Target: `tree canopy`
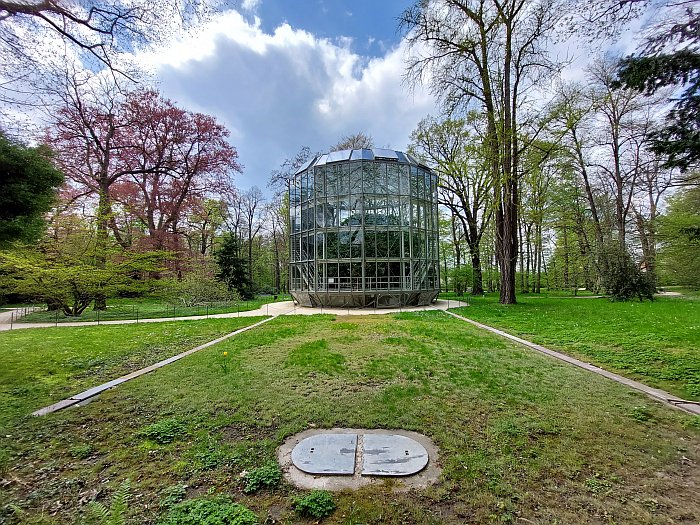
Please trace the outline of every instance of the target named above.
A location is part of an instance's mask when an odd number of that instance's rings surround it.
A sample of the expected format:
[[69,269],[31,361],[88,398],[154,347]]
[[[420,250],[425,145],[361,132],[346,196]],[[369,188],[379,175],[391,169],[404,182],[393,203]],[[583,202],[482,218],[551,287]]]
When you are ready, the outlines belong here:
[[33,148],[12,141],[0,132],[0,247],[18,239],[27,242],[36,240],[42,233],[44,226],[43,216],[54,204],[58,187],[63,183],[63,174],[52,165],[51,152],[45,145]]
[[677,94],[672,97],[673,107],[667,114],[665,126],[650,133],[654,150],[667,157],[667,165],[685,170],[700,166],[700,11],[696,11],[693,7],[687,7],[684,20],[678,20],[657,26],[647,39],[643,48],[639,54],[627,56],[619,62],[619,84],[649,95],[669,86],[675,87]]

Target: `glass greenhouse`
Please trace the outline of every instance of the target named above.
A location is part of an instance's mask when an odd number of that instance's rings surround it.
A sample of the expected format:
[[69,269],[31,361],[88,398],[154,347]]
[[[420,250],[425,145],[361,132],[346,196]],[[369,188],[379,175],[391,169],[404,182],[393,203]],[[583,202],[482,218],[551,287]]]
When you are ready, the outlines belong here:
[[291,234],[290,245],[290,291],[297,303],[303,306],[363,307],[388,307],[426,305],[434,302],[439,291],[437,177],[431,170],[406,153],[385,149],[356,149],[336,151],[313,158],[298,169],[291,182],[289,193]]

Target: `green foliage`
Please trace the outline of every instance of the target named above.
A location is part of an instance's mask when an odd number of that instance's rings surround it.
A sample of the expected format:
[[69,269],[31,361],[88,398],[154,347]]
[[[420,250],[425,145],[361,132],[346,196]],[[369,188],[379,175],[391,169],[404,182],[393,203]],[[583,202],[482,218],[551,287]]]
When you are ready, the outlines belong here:
[[245,477],[244,493],[252,493],[257,491],[262,488],[266,488],[268,489],[276,487],[280,483],[282,476],[281,471],[277,463],[271,462],[261,467],[256,468],[247,473]]
[[138,434],[141,437],[143,437],[162,445],[170,443],[174,441],[182,435],[186,430],[185,426],[179,419],[169,418],[157,422],[142,429]]
[[332,514],[336,507],[332,494],[330,492],[322,490],[314,490],[306,495],[293,498],[293,506],[300,515],[317,519],[321,519]]
[[213,269],[204,263],[197,265],[180,280],[172,280],[163,282],[164,294],[172,304],[180,304],[186,307],[191,307],[217,301],[237,301],[239,298],[236,292],[232,291],[215,278]]
[[641,302],[644,299],[653,300],[653,295],[656,290],[655,284],[651,275],[640,270],[627,252],[622,250],[619,247],[615,246],[610,248],[605,256],[608,263],[608,271],[606,275],[603,275],[603,283],[606,293],[610,295],[611,299],[618,301],[627,301],[637,296]]
[[88,523],[96,525],[126,525],[126,513],[128,510],[128,501],[131,487],[129,479],[125,479],[114,494],[109,507],[99,502],[90,502],[89,506]]
[[647,407],[643,406],[634,406],[630,414],[633,419],[639,422],[644,422],[648,421],[653,420],[653,416],[651,412]]
[[258,521],[256,515],[243,505],[233,503],[231,499],[225,496],[221,496],[213,498],[198,498],[187,500],[174,506],[162,520],[158,521],[158,525],[257,525]]
[[132,276],[140,272],[155,271],[159,270],[163,256],[162,252],[132,253],[125,253],[119,259],[109,262],[105,269],[99,269],[90,261],[75,259],[54,259],[38,252],[16,251],[0,253],[0,274],[4,274],[0,286],[4,292],[19,295],[34,301],[46,303],[68,316],[80,316],[98,295],[110,297],[132,289],[136,281]]
[[[619,75],[621,83],[627,87],[652,95],[659,89],[670,85],[685,86],[685,90],[675,101],[675,105],[666,118],[666,127],[651,133],[653,148],[656,152],[668,156],[667,166],[678,167],[684,170],[697,166],[700,161],[700,123],[697,116],[700,111],[700,52],[686,48],[670,53],[664,53],[648,56],[635,56],[627,57],[621,61]],[[694,31],[697,33],[698,19]]]
[[229,290],[237,292],[243,299],[249,299],[253,297],[252,285],[249,280],[247,262],[245,258],[241,256],[239,239],[232,233],[228,233],[223,236],[220,247],[215,253],[215,257],[218,268],[218,272],[215,277],[225,283]]
[[86,459],[92,454],[94,450],[92,446],[88,444],[81,445],[77,445],[70,448],[71,455],[77,459]]
[[10,241],[19,240],[30,242],[36,240],[44,229],[43,214],[51,209],[54,203],[57,189],[63,182],[63,175],[53,167],[50,159],[51,153],[47,147],[29,148],[10,140],[0,132],[0,247],[7,245]]
[[680,192],[669,200],[667,212],[661,218],[659,222],[659,238],[662,244],[658,259],[662,279],[668,284],[677,284],[700,288],[700,187],[695,187]]
[[161,491],[161,498],[159,503],[160,509],[169,509],[184,500],[186,496],[186,488],[183,484],[178,484],[167,487]]
[[473,281],[473,267],[464,265],[458,268],[455,268],[450,271],[450,275],[452,282],[452,286],[455,291],[456,295],[460,296],[467,292],[471,286]]
[[590,491],[594,494],[610,495],[612,493],[612,489],[613,485],[612,482],[603,478],[597,473],[595,475],[585,480],[585,484],[589,491]]

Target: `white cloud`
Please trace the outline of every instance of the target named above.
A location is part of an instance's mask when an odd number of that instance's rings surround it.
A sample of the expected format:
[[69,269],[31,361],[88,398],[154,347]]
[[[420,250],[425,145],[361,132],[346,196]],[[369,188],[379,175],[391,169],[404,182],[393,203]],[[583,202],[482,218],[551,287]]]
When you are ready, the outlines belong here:
[[232,143],[237,147],[246,171],[239,181],[242,187],[254,185],[264,186],[271,171],[305,144],[316,150],[325,150],[341,136],[359,131],[372,135],[377,145],[405,149],[410,133],[422,117],[435,110],[433,99],[422,89],[410,94],[402,82],[404,69],[403,46],[390,50],[384,57],[370,59],[352,52],[350,40],[341,38],[331,41],[283,24],[270,33],[263,31],[259,20],[248,21],[237,11],[229,11],[203,27],[194,34],[176,42],[164,50],[139,55],[138,60],[154,69],[160,80],[159,86],[163,93],[184,106],[214,115],[232,130]]
[[256,11],[259,6],[260,6],[261,2],[261,0],[243,0],[243,1],[241,6],[243,10],[248,11]]

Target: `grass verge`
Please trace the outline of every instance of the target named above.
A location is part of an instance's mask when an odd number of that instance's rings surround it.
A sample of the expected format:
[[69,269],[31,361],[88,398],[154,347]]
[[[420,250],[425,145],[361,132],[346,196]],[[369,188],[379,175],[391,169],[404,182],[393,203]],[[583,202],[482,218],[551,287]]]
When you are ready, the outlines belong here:
[[678,297],[660,297],[652,302],[612,302],[604,298],[578,299],[531,295],[518,296],[518,304],[507,306],[500,305],[496,296],[490,295],[483,298],[472,298],[471,307],[454,310],[462,315],[491,326],[502,329],[536,343],[558,350],[690,400],[700,401],[700,302]]
[[107,310],[98,312],[91,309],[86,310],[81,316],[75,317],[66,316],[61,312],[37,311],[20,318],[15,322],[22,323],[57,323],[81,321],[100,321],[176,317],[201,316],[248,311],[257,309],[269,303],[292,300],[289,294],[281,294],[275,301],[274,296],[260,296],[247,301],[218,303],[189,307],[174,305],[157,298],[121,298],[109,299]]
[[[12,437],[0,440],[5,447],[5,468],[0,489],[0,508],[7,523],[80,523],[93,499],[107,504],[126,478],[133,482],[127,522],[153,524],[181,499],[222,495],[255,511],[260,523],[309,523],[294,512],[292,499],[305,493],[288,485],[246,494],[244,473],[275,460],[276,447],[289,435],[311,427],[354,427],[414,430],[430,436],[439,447],[443,474],[438,484],[422,491],[394,492],[395,480],[335,496],[337,508],[324,524],[591,523],[645,524],[696,523],[700,517],[700,468],[700,420],[657,404],[620,385],[499,339],[437,311],[337,319],[333,316],[285,316],[106,393],[88,405],[38,419],[12,414]],[[26,359],[16,385],[32,385],[31,365],[47,351],[43,346],[33,354],[19,351]],[[224,351],[231,359],[229,368],[217,366]],[[100,332],[91,327],[81,338],[86,342]]]
[[46,328],[0,332],[0,435],[11,434],[14,421],[41,407],[51,404],[83,390],[160,361],[240,328],[260,321],[262,316],[230,319],[215,319],[193,322],[170,322],[133,325],[117,325],[96,327]]

